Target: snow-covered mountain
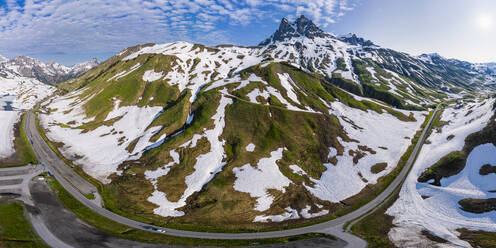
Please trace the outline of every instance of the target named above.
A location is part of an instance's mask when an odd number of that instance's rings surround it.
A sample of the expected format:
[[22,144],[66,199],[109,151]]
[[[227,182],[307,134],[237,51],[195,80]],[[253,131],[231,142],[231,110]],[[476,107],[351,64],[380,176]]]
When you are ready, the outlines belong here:
[[486,86],[490,77],[461,63],[432,56],[414,56],[381,47],[354,35],[339,37],[324,32],[308,19],[302,16],[293,22],[283,19],[278,30],[256,48],[227,45],[211,47],[183,42],[138,45],[124,50],[78,78],[58,85],[68,94],[53,98],[43,106],[40,121],[49,138],[61,145],[60,151],[89,175],[104,183],[106,199],[115,209],[179,225],[196,225],[253,228],[253,221],[263,227],[282,226],[324,216],[331,216],[346,210],[377,190],[384,177],[396,169],[401,157],[407,150],[425,118],[428,109],[442,101],[473,93]]
[[39,101],[55,92],[55,88],[41,82],[34,78],[24,77],[16,73],[13,73],[8,70],[0,71],[0,161],[5,162],[4,159],[10,158],[15,153],[14,146],[14,125],[20,121],[20,117],[23,111],[31,109]]
[[496,173],[484,173],[483,166],[495,168],[496,160],[496,128],[495,99],[485,99],[471,100],[460,100],[456,104],[445,109],[440,118],[441,125],[428,138],[429,142],[424,145],[415,164],[406,180],[397,202],[386,213],[395,217],[393,222],[394,226],[389,233],[390,239],[399,247],[437,247],[436,243],[424,237],[422,233],[426,231],[449,242],[450,247],[471,247],[470,244],[458,237],[460,229],[481,230],[496,232],[496,219],[489,199],[496,197],[495,187]]
[[53,85],[57,83],[65,81],[72,78],[78,77],[99,64],[98,60],[96,59],[69,67],[53,62],[49,62],[45,63],[39,60],[25,56],[19,56],[9,60],[0,58],[0,73],[5,72],[28,78],[34,78],[44,83]]
[[100,62],[95,58],[93,58],[92,60],[77,64],[73,65],[70,69],[71,69],[71,73],[70,74],[74,76],[72,77],[77,77],[83,74],[93,68],[97,66]]
[[477,63],[472,65],[474,69],[480,71],[480,72],[488,74],[492,76],[496,76],[496,63]]

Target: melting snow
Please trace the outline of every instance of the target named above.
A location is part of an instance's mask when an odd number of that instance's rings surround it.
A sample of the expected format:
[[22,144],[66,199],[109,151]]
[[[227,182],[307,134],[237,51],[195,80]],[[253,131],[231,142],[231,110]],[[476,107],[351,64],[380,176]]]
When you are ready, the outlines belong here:
[[[146,107],[128,106],[120,107],[118,99],[114,104],[114,108],[108,115],[107,119],[122,117],[111,126],[102,125],[94,130],[83,133],[81,129],[66,128],[59,125],[53,125],[53,123],[60,123],[65,124],[73,119],[79,122],[86,122],[84,113],[79,104],[74,108],[66,103],[71,102],[75,100],[66,97],[57,98],[47,107],[54,108],[59,107],[56,111],[52,111],[49,115],[40,115],[41,124],[48,129],[47,136],[52,140],[66,144],[61,150],[63,155],[73,159],[76,164],[82,165],[86,173],[105,183],[111,182],[107,177],[117,171],[118,165],[130,158],[136,159],[140,157],[142,151],[147,147],[154,144],[148,141],[161,127],[146,128],[153,121],[155,117],[162,109],[162,107]],[[136,140],[139,139],[133,152],[129,153],[126,149],[130,143]],[[69,109],[74,109],[68,113],[63,113]]]
[[107,80],[108,81],[117,80],[124,77],[128,75],[137,69],[142,65],[138,63],[131,67],[129,71],[123,71],[115,75]]
[[268,222],[269,220],[273,222],[280,222],[292,219],[299,219],[300,217],[297,211],[297,210],[288,207],[284,209],[288,212],[286,212],[280,215],[273,215],[265,216],[266,215],[256,216],[253,222]]
[[[170,216],[180,216],[184,214],[182,211],[177,211],[176,209],[186,205],[186,199],[194,193],[200,191],[206,183],[212,180],[215,175],[222,170],[222,168],[226,163],[222,161],[225,157],[223,145],[224,146],[225,141],[219,141],[225,125],[225,109],[227,105],[232,104],[232,99],[222,95],[216,114],[212,118],[214,121],[214,128],[206,131],[201,135],[195,135],[194,140],[194,145],[196,145],[196,141],[203,137],[206,137],[210,144],[211,150],[207,153],[200,155],[197,159],[194,168],[196,170],[185,178],[187,188],[178,202],[170,202],[164,193],[157,190],[153,192],[152,196],[147,200],[158,205],[159,207],[154,209],[154,213],[165,217]],[[193,147],[191,142],[189,141],[181,146],[185,147]]]
[[15,153],[14,146],[14,127],[17,122],[19,122],[21,113],[20,110],[24,110],[31,109],[37,102],[50,95],[55,91],[54,87],[45,84],[35,79],[23,77],[11,73],[7,70],[4,75],[0,77],[0,159],[8,157]]
[[152,82],[160,79],[163,75],[163,73],[162,72],[158,72],[158,73],[153,70],[146,70],[142,78],[144,81],[148,82]]
[[271,157],[260,159],[256,168],[255,168],[248,164],[238,168],[234,168],[233,171],[237,178],[234,184],[234,189],[241,192],[249,193],[251,197],[257,198],[257,203],[254,209],[261,212],[269,209],[274,199],[267,191],[269,189],[275,189],[284,192],[286,187],[292,182],[281,173],[276,162],[282,158],[283,148],[279,148],[278,150],[271,152]]
[[289,166],[290,168],[294,173],[302,176],[308,174],[305,171],[298,166],[296,165],[291,165]]
[[327,214],[330,212],[327,210],[322,210],[316,213],[309,213],[311,206],[307,205],[305,208],[300,211],[301,216],[304,218],[312,218],[322,216]]
[[[351,142],[344,142],[340,137],[338,139],[345,149],[343,155],[337,156],[338,162],[336,165],[328,163],[324,164],[327,169],[322,175],[319,180],[311,179],[316,183],[314,187],[306,186],[308,190],[320,199],[334,202],[338,202],[357,194],[368,184],[375,184],[379,178],[389,173],[397,164],[401,156],[406,150],[411,143],[411,139],[406,139],[403,137],[412,137],[419,129],[424,119],[423,112],[413,112],[417,122],[407,122],[401,121],[394,116],[387,113],[380,114],[370,110],[366,112],[358,109],[351,108],[339,102],[333,102],[330,113],[336,115],[350,138],[357,140],[361,143]],[[353,161],[353,156],[349,155],[349,150],[360,151],[357,145],[365,145],[374,150],[376,154],[364,151],[366,155],[359,160],[355,165]],[[377,174],[373,174],[370,170],[374,164],[384,162],[389,165],[385,170]],[[333,157],[337,154],[337,150],[331,147],[329,156]],[[368,181],[369,182],[363,182],[362,177]],[[387,150],[379,148],[386,146]]]
[[[465,228],[476,230],[496,231],[496,220],[493,213],[473,214],[461,210],[457,202],[464,198],[495,198],[496,194],[488,191],[494,188],[496,178],[494,174],[483,176],[479,175],[479,170],[482,165],[487,163],[495,165],[496,161],[496,147],[490,143],[478,146],[471,152],[467,159],[467,164],[463,171],[457,175],[441,180],[441,187],[417,182],[417,179],[425,169],[437,162],[442,157],[453,151],[457,151],[463,148],[465,138],[470,134],[482,130],[487,124],[493,114],[492,107],[493,100],[486,100],[483,105],[476,103],[470,104],[460,109],[448,108],[443,112],[441,119],[449,122],[440,133],[434,131],[428,139],[432,143],[424,145],[417,159],[400,192],[400,197],[386,213],[395,217],[393,223],[396,227],[392,229],[389,235],[393,242],[400,244],[400,242],[409,242],[413,245],[419,245],[414,242],[423,242],[420,229],[426,229],[435,235],[445,239],[458,246],[471,247],[468,243],[459,239],[456,229]],[[455,135],[451,140],[446,139],[450,135]],[[424,195],[430,198],[422,199]]]
[[246,151],[251,152],[253,152],[256,146],[252,143],[248,144],[246,147]]
[[15,153],[14,146],[14,126],[19,120],[20,113],[16,111],[0,111],[0,159],[6,158],[10,156]]
[[285,74],[278,74],[281,84],[286,90],[288,97],[294,102],[300,104],[300,103],[294,90],[293,85],[296,85],[292,80],[288,73],[283,73]]

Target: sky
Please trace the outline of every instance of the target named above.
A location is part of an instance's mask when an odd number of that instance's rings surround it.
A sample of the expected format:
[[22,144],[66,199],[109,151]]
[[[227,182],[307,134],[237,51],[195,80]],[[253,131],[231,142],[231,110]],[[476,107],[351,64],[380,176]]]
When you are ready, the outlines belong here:
[[86,61],[94,57],[103,60],[130,46],[143,43],[165,43],[179,40],[210,45],[223,44],[256,45],[277,30],[281,17],[294,18],[302,14],[311,19],[325,31],[337,34],[355,33],[381,46],[409,53],[413,55],[436,52],[448,58],[455,58],[473,62],[496,62],[496,53],[493,47],[496,42],[496,0],[285,0],[0,0],[0,54],[9,58],[19,55],[27,55],[45,61],[52,60],[67,65]]

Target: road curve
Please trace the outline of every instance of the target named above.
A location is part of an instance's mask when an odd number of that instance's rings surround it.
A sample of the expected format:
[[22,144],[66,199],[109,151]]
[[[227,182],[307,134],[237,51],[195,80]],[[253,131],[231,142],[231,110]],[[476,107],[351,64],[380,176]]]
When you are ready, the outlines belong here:
[[34,230],[42,240],[51,247],[60,248],[69,248],[71,247],[56,237],[47,227],[39,215],[35,212],[28,210],[30,209],[34,209],[32,198],[29,188],[29,184],[31,180],[42,172],[43,168],[41,166],[27,165],[29,166],[5,168],[0,168],[0,180],[10,179],[14,178],[19,180],[19,183],[8,185],[2,185],[0,192],[3,193],[14,193],[20,195],[19,200],[23,202],[27,209],[26,214]]
[[[309,233],[325,233],[342,239],[347,242],[347,247],[367,247],[367,243],[358,237],[351,234],[343,229],[346,224],[364,215],[373,210],[389,197],[389,196],[396,188],[400,186],[410,170],[417,155],[421,148],[428,130],[431,129],[433,117],[431,118],[422,133],[411,155],[406,164],[399,174],[387,188],[374,199],[357,210],[345,215],[329,221],[309,226],[285,230],[265,232],[241,233],[220,233],[198,232],[189,231],[165,228],[156,226],[155,228],[165,231],[167,235],[193,238],[216,239],[254,239],[273,238],[297,235]],[[25,129],[28,138],[32,143],[33,149],[40,161],[44,163],[49,171],[54,175],[64,188],[80,202],[100,215],[125,225],[135,228],[150,231],[143,227],[151,225],[123,217],[105,209],[88,199],[65,178],[60,172],[64,167],[69,168],[50,148],[37,131],[33,112],[28,113]],[[77,174],[73,170],[69,180],[84,180]],[[432,117],[440,110],[436,109]]]

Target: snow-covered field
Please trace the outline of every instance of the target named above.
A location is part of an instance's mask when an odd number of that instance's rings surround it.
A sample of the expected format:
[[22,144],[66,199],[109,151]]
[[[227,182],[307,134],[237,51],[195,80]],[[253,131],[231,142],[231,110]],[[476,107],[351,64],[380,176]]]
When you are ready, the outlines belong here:
[[14,126],[16,122],[18,122],[20,114],[18,111],[0,111],[0,159],[6,158],[10,156],[15,152],[14,147]]
[[[401,121],[394,116],[387,113],[380,114],[370,110],[366,112],[358,109],[348,107],[340,102],[333,102],[330,113],[340,117],[340,122],[343,126],[349,137],[358,141],[361,143],[351,142],[345,142],[339,138],[341,143],[345,148],[343,155],[336,157],[339,162],[335,165],[329,163],[324,165],[328,168],[323,174],[319,180],[313,179],[315,186],[311,187],[307,186],[307,189],[320,199],[334,202],[338,202],[359,193],[367,184],[375,184],[379,178],[391,172],[396,166],[401,156],[407,149],[410,144],[413,137],[418,130],[425,119],[424,112],[413,112],[416,122],[407,122]],[[364,145],[374,150],[375,154],[369,151],[361,151],[367,154],[354,165],[353,158],[349,153],[350,150],[359,151],[358,145]],[[376,164],[386,162],[387,164],[386,169],[377,174],[371,173],[371,167]],[[336,155],[335,149],[331,147],[330,158]],[[408,115],[409,111],[402,111]],[[368,181],[363,182],[362,177]]]
[[7,72],[7,77],[0,77],[0,108],[5,105],[5,101],[11,101],[13,105],[11,105],[14,110],[25,110],[30,109],[38,102],[55,92],[55,88],[51,86],[42,83],[35,79],[31,78],[22,77],[15,75],[11,74]]
[[249,164],[233,169],[233,171],[237,178],[234,185],[234,189],[241,192],[245,192],[250,194],[250,196],[257,199],[257,203],[254,209],[261,212],[269,209],[274,199],[267,191],[269,189],[274,189],[285,193],[285,188],[292,182],[281,173],[276,162],[282,158],[283,148],[280,148],[275,151],[271,152],[271,157],[260,159],[257,166],[253,167]]
[[55,92],[55,88],[42,83],[35,79],[22,77],[6,72],[6,77],[0,77],[0,159],[6,158],[14,154],[14,126],[20,119],[21,111],[30,109],[39,101]]
[[[491,144],[483,144],[476,147],[468,156],[466,166],[461,173],[441,180],[441,187],[435,186],[425,183],[418,183],[417,179],[425,169],[436,163],[439,159],[453,151],[458,151],[463,148],[465,138],[470,134],[482,130],[487,124],[494,113],[492,109],[494,100],[487,100],[483,103],[470,103],[460,109],[446,108],[442,115],[442,121],[450,121],[447,125],[442,128],[442,132],[433,132],[428,139],[432,143],[424,145],[413,167],[402,188],[399,198],[392,207],[386,213],[395,217],[393,224],[397,226],[390,231],[389,236],[394,243],[401,247],[417,247],[421,245],[430,246],[434,245],[420,234],[423,228],[433,234],[449,241],[445,246],[470,247],[468,243],[459,239],[456,229],[465,228],[476,230],[496,231],[496,218],[493,212],[482,214],[475,214],[467,212],[461,210],[458,201],[465,198],[495,198],[496,194],[488,191],[495,189],[496,175],[492,174],[484,176],[479,175],[479,169],[483,164],[496,164],[496,148]],[[451,135],[455,136],[451,139],[447,137]],[[424,200],[422,196],[429,197]]]
[[[86,173],[105,183],[111,182],[107,177],[117,171],[117,166],[129,158],[139,158],[144,149],[154,143],[148,141],[161,127],[154,127],[146,129],[162,109],[162,107],[152,107],[120,106],[120,101],[114,101],[114,109],[107,115],[107,120],[118,119],[110,126],[103,125],[91,131],[85,132],[81,129],[66,128],[58,124],[63,124],[71,127],[75,127],[93,120],[86,118],[82,106],[85,102],[80,102],[76,105],[71,104],[76,93],[61,97],[57,97],[47,106],[55,110],[48,115],[44,114],[40,115],[40,119],[41,125],[49,130],[46,134],[48,138],[65,144],[61,151],[63,155],[74,160],[75,163],[82,165]],[[134,149],[130,152],[125,149],[136,139],[140,140],[136,144]]]

